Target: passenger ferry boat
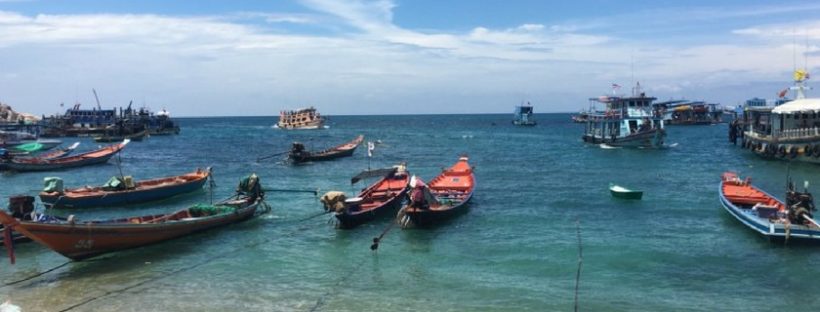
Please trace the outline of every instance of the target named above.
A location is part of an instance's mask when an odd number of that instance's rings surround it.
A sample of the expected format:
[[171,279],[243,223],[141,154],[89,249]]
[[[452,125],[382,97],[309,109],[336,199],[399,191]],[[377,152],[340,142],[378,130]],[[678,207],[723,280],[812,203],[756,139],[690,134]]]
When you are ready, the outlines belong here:
[[533,118],[533,105],[532,107],[528,101],[526,105],[515,106],[514,117],[512,122],[514,125],[521,126],[535,126],[536,122]]
[[321,129],[324,125],[324,118],[312,107],[301,109],[293,111],[281,111],[279,121],[276,126],[281,129],[286,129],[290,130],[299,129]]
[[[788,90],[795,91],[795,99],[774,107],[762,107],[748,108],[744,111],[743,122],[744,127],[741,146],[765,158],[820,163],[820,98],[805,98],[805,90],[811,89],[805,85],[809,74],[804,70],[796,70],[794,74],[795,85]],[[785,95],[785,90],[781,95]]]
[[603,111],[590,110],[587,120],[583,140],[588,143],[599,144],[603,143],[611,146],[630,147],[659,148],[663,146],[666,135],[663,119],[652,110],[652,103],[656,98],[647,96],[642,92],[638,83],[629,97],[611,96],[603,96],[590,99],[591,103],[603,103],[607,109]]

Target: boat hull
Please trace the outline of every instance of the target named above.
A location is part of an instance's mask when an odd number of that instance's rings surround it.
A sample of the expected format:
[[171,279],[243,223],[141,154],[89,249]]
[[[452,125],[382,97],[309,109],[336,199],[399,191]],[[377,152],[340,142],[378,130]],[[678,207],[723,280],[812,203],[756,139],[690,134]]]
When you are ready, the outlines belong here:
[[208,175],[203,175],[195,179],[181,183],[158,187],[141,189],[103,192],[95,192],[96,194],[91,196],[85,195],[72,196],[68,194],[62,194],[54,192],[49,193],[41,192],[39,196],[44,205],[48,208],[74,208],[72,209],[104,206],[125,205],[141,203],[169,198],[178,195],[195,191],[202,188],[207,180]]
[[406,196],[406,190],[400,192],[400,193],[379,207],[365,211],[359,212],[353,212],[337,213],[335,216],[339,222],[338,227],[342,229],[351,229],[374,220],[383,218],[387,216],[394,216],[397,211],[401,206]]
[[444,223],[468,212],[469,208],[469,202],[472,197],[471,193],[466,200],[458,204],[450,206],[445,209],[438,209],[434,210],[430,209],[421,209],[406,207],[404,209],[403,214],[408,217],[413,226],[418,227],[432,227]]
[[38,171],[46,171],[59,170],[97,164],[105,163],[112,157],[119,152],[130,142],[127,140],[122,143],[106,147],[102,149],[72,156],[49,159],[36,158],[32,159],[14,159],[4,162],[0,165],[3,169],[21,172]]
[[624,137],[617,137],[613,139],[612,137],[602,137],[593,135],[585,134],[582,138],[585,142],[595,144],[606,144],[611,146],[626,147],[659,148],[663,146],[666,135],[665,131],[660,129],[653,129],[643,132],[634,134]]
[[618,191],[610,190],[612,196],[616,198],[627,199],[631,199],[638,200],[642,199],[643,192],[641,191],[620,192]]
[[401,225],[406,228],[411,226],[420,227],[431,227],[448,221],[467,212],[475,187],[475,179],[472,168],[468,162],[468,157],[461,157],[456,164],[445,170],[431,181],[428,186],[432,194],[436,199],[436,203],[430,203],[428,207],[424,208],[414,207],[412,203],[407,205],[401,209],[397,218]]
[[103,222],[81,223],[54,223],[16,222],[4,213],[0,214],[0,218],[4,224],[13,224],[15,230],[20,232],[35,241],[73,260],[80,260],[115,251],[129,249],[157,243],[187,235],[193,233],[246,220],[254,216],[260,202],[256,202],[238,209],[234,212],[206,217],[162,223],[115,223],[107,224]]
[[741,142],[740,146],[765,159],[774,160],[779,160],[803,162],[820,164],[820,139],[810,140],[804,140],[788,142],[783,142],[780,144],[775,143],[770,140],[764,140],[751,137],[747,135]]
[[[755,214],[751,205],[742,206],[734,203],[725,195],[723,181],[719,186],[719,199],[723,209],[748,228],[767,238],[779,240],[792,239],[798,239],[816,242],[820,242],[820,228],[815,228],[797,224],[786,225],[782,223],[778,223],[770,222],[768,218],[763,218]],[[769,199],[774,200],[782,206],[783,202],[771,195],[761,190],[754,188],[758,191],[764,194]]]

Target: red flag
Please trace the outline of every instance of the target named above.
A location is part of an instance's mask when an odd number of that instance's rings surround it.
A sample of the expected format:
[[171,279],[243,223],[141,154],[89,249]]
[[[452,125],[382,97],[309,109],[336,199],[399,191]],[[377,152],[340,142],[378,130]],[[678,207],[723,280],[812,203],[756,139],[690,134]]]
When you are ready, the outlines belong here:
[[778,93],[778,97],[780,98],[784,98],[786,95],[788,91],[788,89],[785,89],[783,90]]
[[15,260],[14,249],[11,233],[12,233],[12,229],[8,226],[5,226],[3,232],[3,236],[4,246],[6,247],[9,258],[12,265],[15,264]]

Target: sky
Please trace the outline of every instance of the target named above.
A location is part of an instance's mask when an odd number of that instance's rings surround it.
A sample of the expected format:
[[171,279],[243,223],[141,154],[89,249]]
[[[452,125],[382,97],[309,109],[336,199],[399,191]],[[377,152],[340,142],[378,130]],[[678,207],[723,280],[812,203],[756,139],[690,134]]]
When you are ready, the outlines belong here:
[[612,84],[623,86],[614,92],[627,94],[638,81],[646,94],[663,100],[678,99],[702,100],[732,106],[754,97],[774,99],[778,92],[791,84],[791,72],[797,67],[817,72],[820,38],[820,3],[805,1],[562,1],[523,0],[509,1],[355,0],[201,1],[0,0],[0,101],[21,112],[52,115],[77,102],[88,108],[97,106],[92,90],[96,90],[102,107],[146,106],[154,110],[166,109],[176,116],[275,116],[281,110],[313,106],[326,115],[496,113],[511,113],[515,105],[530,101],[537,113],[578,111],[588,106],[588,99],[613,92]]

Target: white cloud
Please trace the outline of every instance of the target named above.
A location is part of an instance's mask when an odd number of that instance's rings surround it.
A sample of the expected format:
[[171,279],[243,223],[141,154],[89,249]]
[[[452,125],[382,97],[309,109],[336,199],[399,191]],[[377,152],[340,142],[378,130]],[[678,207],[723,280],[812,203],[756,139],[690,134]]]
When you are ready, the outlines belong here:
[[[777,34],[790,25],[752,25],[724,35],[757,39],[753,42],[710,44],[658,45],[650,41],[608,36],[575,25],[592,25],[583,21],[549,26],[530,22],[499,29],[478,25],[465,32],[404,29],[393,22],[393,10],[401,9],[392,1],[361,1],[303,0],[314,13],[300,14],[257,12],[227,13],[221,16],[173,16],[146,14],[27,15],[0,11],[0,68],[4,73],[0,78],[1,100],[36,113],[54,112],[55,105],[78,97],[85,102],[93,102],[83,91],[95,87],[110,105],[124,105],[130,100],[145,97],[149,105],[160,105],[182,115],[271,114],[288,107],[316,105],[326,114],[354,113],[505,112],[522,97],[544,105],[538,111],[562,110],[567,112],[584,105],[584,99],[607,91],[610,83],[628,84],[634,59],[634,75],[649,91],[675,95],[698,94],[698,89],[766,79],[787,81],[792,59],[792,41]],[[282,22],[289,26],[327,27],[335,35],[309,35],[285,31]],[[820,23],[806,23],[818,30]]]

